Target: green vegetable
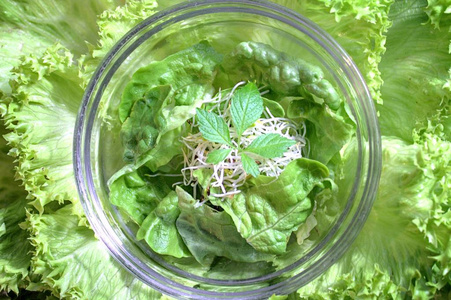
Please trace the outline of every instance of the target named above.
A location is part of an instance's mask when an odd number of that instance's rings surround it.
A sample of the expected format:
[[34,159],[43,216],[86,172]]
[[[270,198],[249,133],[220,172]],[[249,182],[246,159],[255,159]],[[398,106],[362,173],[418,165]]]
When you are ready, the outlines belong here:
[[238,137],[241,137],[244,131],[256,122],[261,115],[263,111],[263,101],[257,88],[255,84],[249,83],[244,86],[244,87],[237,90],[233,95],[230,109],[232,121],[235,130]]
[[[270,104],[275,101],[268,100],[264,101],[258,89],[255,84],[249,82],[243,87],[237,89],[231,97],[230,110],[226,107],[221,107],[223,117],[218,116],[216,113],[207,111],[203,109],[197,109],[196,117],[199,124],[199,130],[204,138],[209,141],[226,145],[230,147],[225,149],[216,149],[209,153],[206,162],[212,164],[217,164],[226,159],[234,148],[240,155],[242,166],[246,173],[256,177],[260,174],[259,167],[254,159],[247,154],[251,153],[256,154],[261,157],[270,159],[280,157],[292,146],[296,144],[296,141],[275,133],[261,134],[256,137],[247,147],[243,147],[242,142],[242,137],[245,131],[255,124],[262,115],[264,108],[264,102],[269,103],[277,112],[284,109],[278,104]],[[232,134],[229,129],[229,124],[233,125]]]
[[242,189],[242,193],[238,194],[230,201],[216,202],[231,216],[241,235],[256,249],[263,252],[278,254],[284,253],[289,237],[306,219],[312,210],[313,206],[309,195],[313,188],[329,175],[326,167],[318,162],[306,159],[298,159],[287,165],[285,169],[276,180],[261,176],[250,181]]
[[260,135],[244,150],[248,152],[254,153],[263,157],[268,158],[274,158],[282,156],[284,152],[286,152],[288,148],[294,145],[295,141],[286,138],[277,134],[271,133],[268,134]]
[[243,153],[242,152],[241,157],[242,166],[246,173],[247,173],[253,176],[254,177],[256,177],[260,175],[260,171],[258,165],[255,161],[255,160],[250,157],[247,154]]
[[161,61],[153,63],[135,72],[130,82],[125,88],[119,108],[119,117],[123,123],[130,115],[131,110],[135,102],[142,98],[148,90],[156,86],[170,84],[174,91],[173,100],[175,106],[186,106],[196,104],[192,102],[203,98],[210,88],[214,73],[214,67],[222,60],[222,56],[216,52],[209,46],[207,42],[203,42],[185,50],[169,56]]
[[142,224],[143,220],[152,212],[165,197],[169,194],[171,190],[167,183],[160,180],[154,177],[143,178],[145,175],[141,172],[136,171],[122,176],[113,182],[110,187],[110,199],[111,203],[125,210],[130,217],[138,224]]
[[190,254],[186,248],[176,228],[175,223],[180,213],[177,203],[178,203],[178,195],[172,190],[143,221],[136,235],[138,239],[145,239],[152,249],[159,254],[170,255],[178,258],[183,257],[188,257]]
[[236,230],[231,217],[225,212],[217,212],[205,205],[198,208],[194,208],[195,199],[177,186],[176,191],[179,198],[179,206],[181,213],[176,223],[177,228],[186,245],[197,261],[204,265],[210,265],[216,256],[222,256],[236,261],[249,262],[265,261],[272,257],[269,255],[260,253],[254,250],[240,235]]
[[[277,0],[276,2],[306,16],[328,32],[350,55],[359,68],[369,87],[378,109],[383,138],[384,166],[378,197],[367,224],[349,252],[324,274],[287,298],[330,299],[448,299],[451,285],[450,272],[450,149],[450,27],[449,3],[445,0],[398,1],[322,0],[295,1]],[[87,225],[74,187],[71,155],[73,125],[84,88],[100,61],[119,38],[135,25],[156,11],[156,1],[128,1],[126,6],[104,12],[95,20],[103,9],[117,5],[114,1],[4,1],[0,4],[0,26],[2,33],[0,52],[0,112],[9,133],[5,137],[17,164],[14,176],[24,185],[19,188],[3,170],[13,170],[13,166],[2,165],[2,174],[10,178],[0,193],[0,289],[19,292],[19,297],[31,297],[28,290],[42,292],[39,298],[51,297],[78,299],[157,299],[161,296],[133,278],[112,260]],[[312,147],[325,143],[330,144],[318,158],[317,150],[311,150],[309,157],[327,164],[338,180],[340,174],[330,162],[336,160],[333,154],[345,144],[353,142],[347,130],[339,130],[352,124],[325,82],[320,71],[305,72],[306,62],[296,62],[296,68],[291,68],[289,60],[280,58],[280,53],[261,49],[234,51],[242,60],[225,56],[222,66],[231,76],[226,78],[230,85],[242,80],[265,82],[271,90],[264,104],[276,118],[297,111],[289,109],[284,99],[300,92],[313,109],[305,115],[308,138]],[[131,133],[125,140],[143,141],[139,147],[130,147],[137,160],[130,164],[117,178],[147,165],[154,173],[174,160],[183,144],[177,142],[183,130],[167,127],[154,144],[151,129],[142,136]],[[243,276],[271,270],[265,262],[233,265],[228,269],[222,258],[210,268],[201,267],[193,258],[175,259],[174,265],[203,276],[220,277],[221,271],[242,268]],[[337,203],[320,202],[336,193],[328,188],[311,196],[319,206],[315,213],[319,227],[337,213]],[[236,35],[276,46],[288,53],[297,50],[259,31],[243,29]],[[302,245],[288,243],[287,253],[274,262],[276,268],[284,265],[283,259],[294,259]],[[163,119],[171,117],[170,111],[179,111],[177,118],[183,123],[184,105],[167,105],[162,112]],[[210,174],[196,170],[200,185],[209,185]],[[330,108],[322,111],[313,108],[323,100]],[[192,43],[188,36],[176,42],[186,47]],[[171,5],[178,1],[160,1],[158,8]],[[136,124],[149,124],[150,118],[135,119]],[[266,74],[269,63],[276,71],[272,77]],[[344,151],[343,157],[349,165],[354,158]],[[186,110],[193,117],[197,104]],[[328,120],[337,125],[323,130]],[[303,245],[317,234],[314,229]],[[233,39],[221,39],[224,44],[234,43]],[[194,84],[188,91],[195,93],[198,87]],[[15,194],[25,189],[29,196]],[[273,99],[274,91],[284,97]],[[144,94],[135,102],[144,100]],[[17,298],[11,293],[5,297]]]
[[225,123],[224,119],[220,117],[214,113],[206,111],[202,109],[197,109],[196,117],[199,123],[199,129],[202,134],[204,138],[210,141],[227,145],[232,146],[229,129],[228,125]]
[[209,163],[213,164],[217,164],[225,160],[227,156],[231,153],[232,149],[228,148],[230,149],[220,149],[214,150],[208,154],[208,156],[206,162]]

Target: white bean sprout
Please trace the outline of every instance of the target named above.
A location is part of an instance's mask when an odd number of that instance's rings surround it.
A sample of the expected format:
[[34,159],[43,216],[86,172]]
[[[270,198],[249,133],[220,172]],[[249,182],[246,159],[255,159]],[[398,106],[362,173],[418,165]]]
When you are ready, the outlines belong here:
[[[246,82],[238,82],[227,95],[220,91],[216,97],[206,100],[204,103],[209,105],[208,110],[216,113],[223,118],[229,126],[230,134],[234,145],[242,149],[251,144],[254,139],[263,134],[275,133],[297,142],[292,146],[280,157],[270,159],[261,157],[257,155],[248,154],[257,161],[260,173],[264,175],[277,178],[288,163],[295,159],[302,157],[303,148],[306,144],[305,135],[305,128],[304,124],[296,124],[291,120],[287,118],[274,117],[267,107],[263,113],[264,117],[257,120],[254,125],[247,129],[242,135],[240,140],[231,124],[230,104],[234,91]],[[183,138],[183,143],[186,149],[183,149],[184,163],[184,167],[182,171],[184,185],[197,186],[197,180],[193,173],[199,169],[209,169],[213,171],[210,183],[210,196],[218,198],[224,198],[231,197],[236,194],[240,193],[240,188],[245,182],[248,176],[242,167],[241,158],[237,149],[232,149],[230,153],[225,160],[217,164],[211,164],[206,162],[208,153],[214,150],[230,148],[228,146],[209,141],[203,138],[202,134],[199,132],[187,136]],[[191,122],[192,129],[197,127],[196,119],[194,117]],[[238,140],[241,145],[236,145]],[[265,94],[267,90],[260,93]]]

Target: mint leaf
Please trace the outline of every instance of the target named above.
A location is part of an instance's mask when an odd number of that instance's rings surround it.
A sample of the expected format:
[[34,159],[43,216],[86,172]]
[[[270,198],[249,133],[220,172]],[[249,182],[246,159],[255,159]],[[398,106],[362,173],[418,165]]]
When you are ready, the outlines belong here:
[[250,157],[247,155],[243,153],[241,155],[241,159],[243,167],[246,173],[252,175],[253,177],[257,177],[260,173],[257,163]]
[[263,111],[263,101],[256,85],[252,83],[248,83],[243,87],[237,90],[234,94],[232,98],[230,111],[232,117],[232,121],[238,136],[241,136],[243,132],[259,119]]
[[214,150],[209,153],[207,158],[206,161],[207,163],[216,164],[220,163],[221,162],[229,155],[232,150],[232,149],[228,148],[230,149],[220,149]]
[[288,148],[296,143],[295,141],[287,138],[275,133],[271,133],[258,136],[244,151],[254,153],[266,158],[272,158],[281,157],[288,149]]
[[228,126],[222,118],[214,113],[201,109],[197,108],[196,113],[199,125],[199,129],[202,134],[204,138],[210,141],[218,143],[225,144],[232,146],[229,130]]

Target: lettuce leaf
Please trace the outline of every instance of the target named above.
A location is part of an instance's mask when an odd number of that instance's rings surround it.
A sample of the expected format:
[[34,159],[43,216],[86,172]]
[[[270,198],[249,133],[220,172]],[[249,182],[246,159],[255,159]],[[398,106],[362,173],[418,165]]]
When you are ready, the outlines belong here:
[[346,254],[334,265],[316,280],[299,290],[301,296],[310,296],[317,299],[324,297],[330,297],[339,299],[364,297],[377,298],[389,295],[394,299],[398,298],[411,297],[416,294],[427,295],[432,295],[434,290],[421,281],[431,276],[432,261],[427,257],[431,254],[427,248],[424,236],[415,224],[414,220],[427,218],[433,209],[434,201],[430,196],[434,191],[437,179],[425,176],[424,171],[429,167],[422,158],[424,154],[422,147],[417,145],[411,145],[396,138],[383,138],[383,167],[380,188],[372,211],[359,236]]
[[78,225],[79,219],[75,216],[71,216],[72,205],[67,205],[59,209],[43,214],[28,213],[26,226],[30,233],[30,239],[36,249],[33,254],[32,265],[34,273],[41,276],[40,280],[49,286],[55,296],[60,298],[81,299],[130,299],[158,299],[160,294],[146,285],[129,273],[111,257],[101,241],[96,239],[92,230],[84,226]]
[[11,81],[12,91],[10,97],[3,97],[1,106],[4,111],[4,121],[7,129],[12,131],[4,136],[11,147],[11,153],[17,157],[18,165],[16,177],[22,181],[32,203],[38,211],[43,212],[44,206],[53,201],[63,202],[67,200],[77,204],[74,208],[74,213],[82,217],[83,212],[79,202],[73,174],[72,157],[72,143],[75,120],[83,92],[77,69],[73,62],[73,55],[66,49],[57,43],[45,51],[41,58],[31,55],[23,57],[20,65],[13,70],[16,78]]
[[27,203],[26,193],[15,179],[13,158],[8,156],[9,147],[7,147],[6,142],[1,136],[7,132],[4,126],[0,124],[0,168],[3,172],[0,176],[0,289],[7,292],[13,291],[17,294],[19,290],[27,285],[27,278],[29,271],[31,256],[30,252],[32,248],[28,240],[28,235],[26,231],[20,228],[20,223],[26,220],[25,207]]
[[216,256],[225,257],[239,262],[249,263],[269,260],[272,256],[267,254],[256,252],[237,231],[232,219],[226,212],[219,212],[206,205],[195,207],[196,200],[188,193],[177,186],[176,190],[179,200],[180,215],[176,222],[177,228],[183,240],[191,253],[199,263],[206,266],[211,265]]
[[448,30],[451,25],[451,18],[442,19],[443,29],[435,29],[431,24],[427,23],[428,17],[424,11],[426,3],[421,1],[404,2],[398,1],[392,6],[390,17],[393,21],[393,25],[387,33],[387,50],[379,66],[385,82],[381,89],[385,104],[377,106],[380,116],[380,126],[383,135],[399,137],[409,142],[413,142],[412,135],[412,130],[423,126],[425,121],[439,110],[445,98],[450,98],[449,92],[442,87],[450,80],[451,57],[449,50],[451,34]]
[[106,9],[115,7],[122,4],[124,0],[100,0],[96,1],[82,0],[78,1],[72,0],[68,1],[48,0],[44,1],[22,0],[18,1],[10,0],[5,0],[0,2],[0,29],[2,36],[0,43],[0,89],[9,92],[8,82],[11,77],[9,71],[20,63],[20,57],[25,54],[41,55],[47,48],[57,42],[65,46],[78,56],[88,51],[87,43],[95,43],[98,38],[97,31],[96,16]]
[[262,176],[247,181],[239,193],[229,200],[215,202],[215,204],[221,206],[232,218],[239,233],[253,247],[260,252],[275,254],[283,254],[286,249],[287,243],[292,232],[297,230],[310,214],[313,208],[309,194],[315,186],[320,184],[329,174],[327,167],[316,161],[302,158],[290,162],[276,180],[270,177]]
[[178,197],[175,191],[171,191],[145,219],[137,232],[137,239],[144,239],[156,253],[168,255],[178,258],[191,256],[176,228],[176,220],[180,214],[180,210],[178,207]]
[[383,82],[378,66],[381,60],[381,56],[385,51],[385,44],[386,38],[384,34],[390,26],[391,22],[388,18],[388,11],[393,0],[370,1],[362,0],[312,0],[302,1],[280,0],[273,0],[278,4],[285,6],[303,15],[313,21],[333,37],[345,50],[350,55],[362,74],[370,90],[373,99],[378,103],[382,103],[380,88]]

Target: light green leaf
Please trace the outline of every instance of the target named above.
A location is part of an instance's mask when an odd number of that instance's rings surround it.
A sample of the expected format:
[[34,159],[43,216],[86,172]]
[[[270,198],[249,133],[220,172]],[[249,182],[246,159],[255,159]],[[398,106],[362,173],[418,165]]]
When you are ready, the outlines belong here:
[[36,248],[32,264],[32,268],[35,274],[39,276],[41,283],[48,285],[54,295],[61,299],[88,299],[99,300],[122,299],[134,299],[139,300],[158,299],[161,294],[148,286],[126,270],[112,258],[102,242],[96,239],[94,233],[90,228],[78,225],[78,218],[71,215],[72,205],[68,205],[58,210],[42,214],[29,214],[26,225],[30,233],[31,242]]
[[241,136],[243,132],[258,120],[263,112],[263,101],[261,97],[260,93],[257,87],[254,83],[249,82],[243,87],[237,89],[234,93],[232,97],[230,109],[233,124],[237,135]]
[[181,237],[178,232],[175,224],[176,220],[180,213],[178,206],[178,199],[177,194],[172,190],[168,195],[164,197],[154,210],[144,219],[136,235],[138,240],[144,239],[152,249],[154,251],[163,255],[170,255],[178,258],[191,256],[183,242]]
[[251,175],[254,177],[256,177],[260,175],[260,173],[258,165],[253,158],[252,158],[247,155],[248,154],[242,153],[240,154],[243,168],[247,174]]
[[2,123],[0,126],[0,170],[2,170],[0,177],[0,289],[7,292],[13,291],[18,295],[19,289],[26,286],[26,278],[28,277],[30,264],[32,255],[31,254],[32,247],[28,239],[28,235],[26,231],[20,228],[20,223],[26,220],[26,216],[27,194],[23,187],[19,186],[19,182],[14,180],[14,159],[7,155],[9,148],[2,136],[6,131]]
[[13,74],[15,78],[10,82],[13,88],[10,97],[2,97],[1,101],[6,110],[4,118],[6,128],[12,132],[4,136],[12,148],[11,153],[17,154],[18,168],[15,176],[23,181],[25,188],[34,199],[32,203],[39,211],[43,211],[45,205],[55,200],[60,202],[69,201],[75,204],[73,207],[76,214],[82,217],[83,211],[78,198],[73,171],[72,152],[74,125],[84,91],[81,87],[81,80],[78,76],[78,69],[74,62],[74,57],[69,51],[60,45],[55,45],[46,50],[44,54],[39,58],[32,55],[25,57],[20,65],[14,69]]
[[271,259],[271,255],[260,253],[254,250],[240,235],[237,231],[230,216],[225,212],[219,212],[206,205],[195,208],[194,205],[196,201],[192,196],[177,186],[176,191],[179,198],[179,206],[181,213],[176,223],[178,230],[186,245],[197,261],[203,265],[210,265],[215,257],[225,257],[235,261],[250,263]]
[[255,80],[260,84],[268,85],[269,89],[280,95],[293,96],[299,96],[300,93],[312,102],[314,97],[320,98],[329,106],[334,109],[338,108],[341,102],[339,95],[328,80],[324,79],[324,74],[320,67],[307,62],[303,60],[290,57],[287,53],[281,52],[273,48],[273,46],[279,45],[279,41],[269,41],[270,45],[252,41],[239,43],[234,50],[224,58],[223,67],[227,73],[230,80],[234,82],[245,79],[250,80]]
[[254,153],[266,158],[274,158],[283,156],[283,153],[287,151],[288,148],[296,144],[296,141],[289,139],[278,134],[272,133],[264,134],[257,137],[244,151]]
[[226,159],[227,156],[231,153],[232,149],[228,148],[230,149],[219,149],[211,151],[208,155],[206,162],[209,163],[213,164],[217,164],[221,162]]
[[203,137],[208,140],[214,142],[228,145],[232,146],[229,129],[223,118],[214,113],[201,109],[196,109],[196,115],[199,125],[199,129]]
[[109,198],[110,202],[125,211],[135,223],[141,225],[144,220],[158,205],[166,196],[170,193],[171,189],[166,182],[157,177],[150,177],[144,178],[144,174],[142,170],[138,170],[121,176],[110,185],[110,191]]
[[287,113],[288,118],[306,120],[306,138],[309,142],[309,146],[310,150],[308,154],[309,158],[314,159],[326,164],[330,161],[332,157],[338,153],[350,140],[354,134],[355,130],[355,126],[345,111],[341,110],[333,111],[327,107],[301,100],[292,100],[288,108]]
[[293,231],[297,230],[310,214],[313,207],[309,195],[313,188],[321,183],[329,174],[327,167],[316,161],[302,158],[290,162],[277,179],[261,176],[247,181],[245,185],[241,188],[241,192],[228,201],[218,201],[214,203],[221,206],[232,218],[238,230],[243,238],[258,251],[276,254],[281,254],[285,252],[288,240]]
[[281,118],[285,116],[285,111],[281,104],[273,100],[262,97],[264,106],[265,108],[269,109],[269,110],[274,117],[279,117]]
[[202,99],[208,94],[212,92],[212,82],[215,76],[215,66],[222,60],[222,56],[218,53],[206,42],[201,42],[191,47],[168,56],[164,59],[160,61],[155,61],[146,66],[139,69],[135,72],[123,92],[119,109],[119,117],[122,123],[128,117],[135,102],[143,97],[147,91],[153,87],[160,85],[170,85],[174,92],[173,105],[178,106],[184,106],[193,105],[194,102]]
[[398,137],[412,143],[412,131],[426,125],[427,119],[433,116],[442,106],[446,99],[450,99],[450,91],[444,88],[450,82],[451,56],[449,52],[451,32],[447,30],[451,27],[451,18],[443,18],[442,23],[443,28],[439,30],[434,28],[428,21],[428,17],[424,11],[427,2],[423,1],[405,2],[400,1],[394,3],[389,14],[394,18],[393,25],[387,33],[387,51],[382,57],[380,68],[384,82],[381,91],[384,101],[383,105],[378,105],[380,129],[383,135]]
[[170,86],[157,86],[152,88],[146,93],[145,98],[134,103],[133,107],[129,116],[122,125],[120,133],[122,142],[124,146],[124,161],[129,162],[134,162],[142,155],[154,147],[161,130],[157,120],[158,114],[158,110],[169,95],[170,91]]
[[9,92],[8,82],[12,77],[10,70],[21,63],[20,56],[31,54],[38,56],[42,55],[48,47],[57,42],[61,44],[77,56],[88,52],[87,43],[95,44],[98,38],[97,15],[106,9],[115,7],[124,3],[120,0],[105,0],[93,1],[87,0],[62,2],[54,0],[48,0],[44,2],[39,2],[31,0],[5,0],[0,2],[0,31],[2,35],[0,42],[0,89]]

